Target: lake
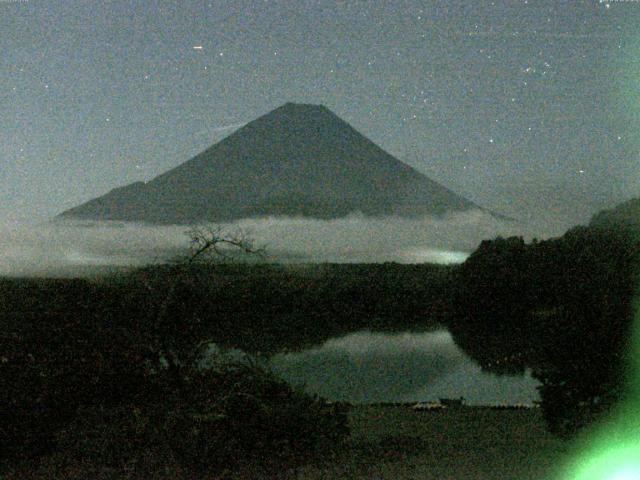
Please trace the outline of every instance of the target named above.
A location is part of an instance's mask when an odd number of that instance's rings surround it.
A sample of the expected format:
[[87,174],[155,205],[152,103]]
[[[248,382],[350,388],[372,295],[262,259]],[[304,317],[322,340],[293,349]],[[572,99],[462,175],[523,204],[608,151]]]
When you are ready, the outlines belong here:
[[278,354],[270,360],[274,371],[290,383],[303,386],[308,393],[315,393],[332,400],[356,403],[394,402],[411,402],[464,397],[469,404],[518,403],[530,403],[540,399],[536,387],[539,383],[528,373],[523,376],[498,376],[484,372],[456,346],[450,334],[445,329],[432,332],[388,334],[384,333],[360,332],[328,340],[320,346],[297,353]]

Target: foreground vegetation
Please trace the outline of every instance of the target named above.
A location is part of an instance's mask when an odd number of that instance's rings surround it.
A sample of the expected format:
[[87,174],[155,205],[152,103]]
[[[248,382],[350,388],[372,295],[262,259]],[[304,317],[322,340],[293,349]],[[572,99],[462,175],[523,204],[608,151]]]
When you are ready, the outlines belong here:
[[499,374],[519,374],[530,368],[533,376],[541,382],[539,389],[544,415],[549,429],[557,435],[568,437],[595,421],[629,394],[628,385],[635,373],[629,370],[636,361],[629,356],[638,348],[631,344],[634,315],[634,298],[637,292],[640,269],[640,200],[625,203],[617,209],[597,215],[588,227],[575,227],[559,238],[527,244],[518,237],[483,242],[456,273],[453,303],[454,312],[447,323],[455,341],[486,370]]
[[[296,350],[341,333],[367,327],[393,330],[412,317],[416,328],[432,328],[436,323],[419,322],[428,308],[440,309],[450,269],[438,267],[402,267],[397,265],[285,267],[260,265],[189,265],[183,264],[147,268],[94,281],[74,279],[7,279],[0,281],[1,376],[8,388],[0,390],[0,402],[3,414],[0,418],[0,447],[16,478],[26,478],[18,465],[32,466],[44,461],[38,471],[45,478],[68,478],[105,475],[126,469],[135,478],[171,476],[181,469],[225,475],[247,465],[266,471],[290,468],[346,438],[346,408],[296,391],[260,366],[263,355],[287,348]],[[204,350],[211,343],[242,348],[256,355],[255,360],[218,359],[210,369],[201,368]],[[419,298],[409,296],[413,288],[425,293]]]
[[[0,447],[3,478],[186,478],[197,474],[227,477],[248,468],[252,477],[286,471],[317,461],[319,452],[335,459],[329,447],[348,440],[347,409],[293,389],[261,366],[261,359],[279,351],[303,349],[332,337],[364,329],[380,331],[416,331],[448,326],[456,342],[486,370],[499,374],[521,374],[528,368],[541,383],[542,413],[549,431],[564,438],[573,435],[623,398],[629,374],[629,342],[639,260],[638,225],[613,215],[598,216],[589,227],[573,228],[561,238],[527,244],[520,238],[486,240],[461,267],[386,264],[297,266],[184,263],[146,268],[92,280],[66,279],[0,279],[0,377],[6,387],[0,390]],[[203,353],[211,343],[248,351],[255,360],[234,361],[220,357],[207,369],[202,368]]]

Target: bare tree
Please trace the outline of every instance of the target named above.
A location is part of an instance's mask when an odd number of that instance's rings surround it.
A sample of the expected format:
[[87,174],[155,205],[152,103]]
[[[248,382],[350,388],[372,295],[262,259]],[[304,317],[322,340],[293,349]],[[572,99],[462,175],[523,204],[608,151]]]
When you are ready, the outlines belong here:
[[264,248],[256,247],[253,240],[239,227],[230,232],[218,225],[196,225],[186,231],[190,245],[187,253],[175,258],[170,273],[163,278],[158,278],[154,289],[147,282],[147,287],[157,297],[155,312],[155,325],[164,331],[162,345],[157,346],[158,362],[162,357],[162,362],[179,376],[184,375],[183,369],[192,369],[210,345],[215,343],[214,339],[200,337],[199,327],[204,320],[188,305],[178,306],[186,301],[184,297],[185,291],[193,291],[197,298],[197,293],[206,289],[206,282],[211,280],[209,268],[193,268],[199,266],[210,267],[219,262],[227,262],[236,260],[240,257],[264,257]]
[[264,256],[264,248],[257,248],[254,243],[240,227],[237,227],[235,231],[231,233],[226,232],[222,227],[209,225],[210,226],[195,226],[189,229],[186,233],[189,237],[191,246],[189,255],[185,263],[189,264],[202,262],[207,263],[211,263],[220,260],[229,260],[235,258],[234,254],[255,255],[262,257]]

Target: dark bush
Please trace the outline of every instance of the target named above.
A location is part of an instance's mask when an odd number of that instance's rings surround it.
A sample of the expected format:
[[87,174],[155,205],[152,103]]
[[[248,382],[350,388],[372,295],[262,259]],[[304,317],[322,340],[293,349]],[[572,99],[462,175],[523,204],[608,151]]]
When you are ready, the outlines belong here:
[[222,362],[210,370],[191,374],[185,391],[189,401],[183,405],[179,405],[167,417],[166,429],[172,450],[183,466],[196,469],[217,472],[237,468],[243,463],[261,464],[265,467],[296,464],[326,448],[337,445],[348,433],[346,410],[295,390],[268,371],[251,361]]
[[[53,478],[52,472],[67,472],[67,478],[74,478],[70,472],[79,472],[77,478],[105,475],[108,479],[112,472],[130,472],[132,478],[158,478],[165,469],[218,474],[235,470],[246,464],[255,464],[275,471],[285,465],[296,465],[328,446],[336,443],[348,434],[346,412],[321,400],[294,390],[267,370],[250,361],[217,361],[212,369],[200,370],[188,365],[177,366],[173,369],[150,369],[131,363],[128,369],[114,370],[112,363],[105,360],[114,355],[116,340],[97,342],[65,342],[54,335],[42,335],[53,343],[28,341],[24,331],[21,337],[26,352],[38,351],[39,361],[30,360],[29,352],[21,365],[13,354],[3,370],[14,383],[2,392],[4,405],[10,405],[2,419],[3,454],[36,465],[44,454],[39,472],[44,472],[40,478]],[[119,400],[112,395],[100,395],[109,388],[117,388],[116,378],[131,383],[127,372],[138,384],[121,391]],[[73,329],[67,324],[66,339],[87,339],[96,333],[91,329]]]

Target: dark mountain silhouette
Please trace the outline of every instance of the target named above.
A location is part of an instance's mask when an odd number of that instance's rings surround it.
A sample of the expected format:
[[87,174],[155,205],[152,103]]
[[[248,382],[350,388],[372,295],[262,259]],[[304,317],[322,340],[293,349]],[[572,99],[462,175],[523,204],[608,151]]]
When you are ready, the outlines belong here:
[[592,217],[590,224],[591,227],[604,228],[629,228],[640,233],[640,198],[634,198],[620,204],[611,209],[601,211]]
[[115,189],[105,195],[64,212],[59,216],[98,220],[114,220],[185,224],[203,221],[228,221],[249,217],[272,215],[306,216],[320,218],[335,218],[357,211],[367,215],[403,215],[442,214],[449,211],[477,208],[474,203],[456,194],[390,155],[323,106],[287,103],[248,124],[188,161],[146,183],[139,182]]

